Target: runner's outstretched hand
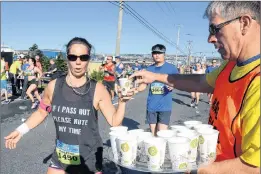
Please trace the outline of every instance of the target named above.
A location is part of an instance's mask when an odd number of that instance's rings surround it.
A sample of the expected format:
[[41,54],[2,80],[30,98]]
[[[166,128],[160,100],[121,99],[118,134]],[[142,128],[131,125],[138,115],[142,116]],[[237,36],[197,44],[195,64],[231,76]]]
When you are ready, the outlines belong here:
[[16,147],[16,145],[21,138],[22,136],[20,132],[16,130],[12,132],[8,135],[9,136],[4,137],[5,141],[5,147],[11,149],[15,149]]

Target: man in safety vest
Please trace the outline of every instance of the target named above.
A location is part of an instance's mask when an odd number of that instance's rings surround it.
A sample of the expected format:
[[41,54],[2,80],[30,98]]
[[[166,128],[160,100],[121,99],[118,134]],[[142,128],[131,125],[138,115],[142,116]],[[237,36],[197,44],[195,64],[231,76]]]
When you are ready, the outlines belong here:
[[175,74],[171,75],[163,74],[157,74],[146,71],[137,72],[129,78],[140,77],[143,79],[138,79],[136,83],[151,83],[155,81],[162,82],[177,89],[190,92],[193,91],[208,93],[214,92],[210,111],[209,124],[211,124],[219,131],[219,135],[216,156],[216,162],[204,167],[198,168],[198,173],[221,173],[219,174],[230,173],[236,174],[243,173],[260,173],[260,2],[256,1],[215,1],[210,3],[205,12],[205,17],[209,18],[209,33],[208,42],[213,44],[225,61],[220,67],[208,74],[197,74],[189,75]]

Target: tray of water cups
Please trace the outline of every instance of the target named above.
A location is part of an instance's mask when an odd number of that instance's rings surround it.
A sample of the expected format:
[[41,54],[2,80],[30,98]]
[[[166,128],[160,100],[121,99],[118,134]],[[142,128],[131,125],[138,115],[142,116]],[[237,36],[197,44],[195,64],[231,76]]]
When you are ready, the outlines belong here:
[[124,126],[112,127],[110,129],[110,134],[111,148],[113,155],[111,160],[120,166],[136,171],[158,173],[170,173],[196,171],[199,166],[209,164],[216,160],[216,146],[219,132],[213,129],[212,125],[204,124],[199,121],[187,121],[182,125],[173,125],[167,130],[162,130],[157,132],[157,137],[153,136],[151,132],[146,132],[142,129],[127,130],[129,128]]

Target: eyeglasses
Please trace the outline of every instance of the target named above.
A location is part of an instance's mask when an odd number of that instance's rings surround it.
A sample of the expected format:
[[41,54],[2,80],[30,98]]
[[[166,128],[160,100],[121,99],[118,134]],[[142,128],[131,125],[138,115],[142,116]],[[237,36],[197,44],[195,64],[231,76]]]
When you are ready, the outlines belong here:
[[67,55],[68,60],[71,61],[76,61],[78,57],[79,57],[81,61],[86,61],[90,60],[90,55],[87,54],[78,56],[76,55],[68,54],[70,55]]
[[[210,35],[214,35],[216,34],[225,26],[236,20],[240,19],[242,16],[235,18],[224,22],[217,25],[211,24],[209,27],[209,31]],[[250,17],[254,20],[256,20],[256,18],[254,17]]]

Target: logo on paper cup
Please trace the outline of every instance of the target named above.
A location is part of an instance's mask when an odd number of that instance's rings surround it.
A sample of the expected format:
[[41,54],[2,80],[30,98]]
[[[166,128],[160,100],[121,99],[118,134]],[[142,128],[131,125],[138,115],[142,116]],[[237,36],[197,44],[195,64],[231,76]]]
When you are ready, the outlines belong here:
[[199,138],[199,143],[202,144],[204,143],[204,139],[202,135],[200,135]]
[[121,146],[122,151],[124,152],[128,152],[129,150],[129,145],[127,143],[123,143]]
[[153,156],[157,155],[158,150],[157,149],[155,146],[153,146],[149,148],[148,151],[151,156]]
[[185,169],[187,169],[187,163],[183,163],[179,164],[179,167],[178,168],[182,170]]
[[193,140],[190,142],[190,147],[192,148],[196,148],[198,145],[198,139],[197,138]]
[[130,85],[130,83],[128,82],[127,83],[126,81],[125,86],[127,89]]

